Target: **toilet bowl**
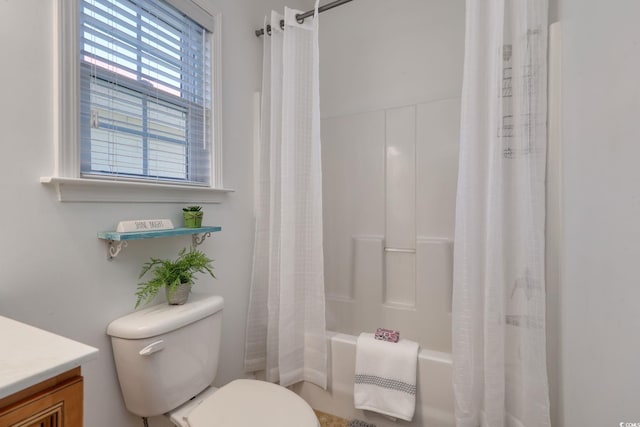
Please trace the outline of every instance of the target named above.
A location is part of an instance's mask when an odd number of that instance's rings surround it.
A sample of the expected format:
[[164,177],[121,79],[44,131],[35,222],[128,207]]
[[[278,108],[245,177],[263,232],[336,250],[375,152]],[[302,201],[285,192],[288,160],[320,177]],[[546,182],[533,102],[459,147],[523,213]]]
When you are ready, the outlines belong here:
[[196,398],[197,403],[188,408],[180,408],[167,414],[172,422],[178,427],[212,427],[266,426],[281,427],[318,427],[319,423],[313,411],[305,401],[297,395],[284,387],[262,381],[245,379],[241,379],[233,381],[219,389],[213,389],[201,399]]
[[147,417],[166,415],[177,427],[318,427],[319,423],[311,407],[300,397],[284,387],[262,381],[243,379],[236,380],[218,389],[210,386],[215,377],[219,358],[223,299],[218,296],[192,294],[188,303],[178,306],[161,304],[140,310],[115,320],[108,326],[107,333],[111,336],[114,358],[121,390],[127,409],[138,416]]

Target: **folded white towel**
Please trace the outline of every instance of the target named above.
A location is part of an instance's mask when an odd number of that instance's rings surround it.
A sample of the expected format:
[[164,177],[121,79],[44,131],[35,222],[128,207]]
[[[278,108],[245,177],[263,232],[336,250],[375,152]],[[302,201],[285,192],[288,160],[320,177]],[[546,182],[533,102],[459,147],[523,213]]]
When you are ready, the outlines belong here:
[[357,341],[354,395],[355,408],[369,410],[408,421],[412,420],[415,410],[417,363],[417,359],[419,347],[418,343],[406,339],[402,339],[395,343],[375,339],[373,334],[361,333]]

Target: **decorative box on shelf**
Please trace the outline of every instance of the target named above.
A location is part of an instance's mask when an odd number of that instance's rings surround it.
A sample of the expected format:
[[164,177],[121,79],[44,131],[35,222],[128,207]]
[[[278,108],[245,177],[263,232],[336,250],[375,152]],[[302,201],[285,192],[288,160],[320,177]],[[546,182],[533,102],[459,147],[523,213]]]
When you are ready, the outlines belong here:
[[151,220],[136,220],[120,221],[116,229],[117,232],[126,232],[158,230],[165,230],[174,228],[172,221],[168,219],[153,219]]

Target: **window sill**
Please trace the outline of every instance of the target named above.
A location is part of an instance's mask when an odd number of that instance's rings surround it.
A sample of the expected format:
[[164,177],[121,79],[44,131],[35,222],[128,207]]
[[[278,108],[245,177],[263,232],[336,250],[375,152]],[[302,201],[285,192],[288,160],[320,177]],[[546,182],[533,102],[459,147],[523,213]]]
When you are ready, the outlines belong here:
[[57,193],[58,200],[62,202],[106,202],[153,203],[191,203],[214,204],[221,203],[232,190],[204,187],[197,187],[139,182],[101,180],[93,179],[56,177],[40,177],[40,183],[54,187]]

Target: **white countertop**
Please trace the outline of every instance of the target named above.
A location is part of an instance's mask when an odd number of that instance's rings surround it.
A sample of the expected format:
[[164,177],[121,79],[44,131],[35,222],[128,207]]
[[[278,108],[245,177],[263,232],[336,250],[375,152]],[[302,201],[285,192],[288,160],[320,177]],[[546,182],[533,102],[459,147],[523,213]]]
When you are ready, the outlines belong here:
[[0,399],[74,368],[89,360],[97,357],[98,349],[8,318],[0,316]]

